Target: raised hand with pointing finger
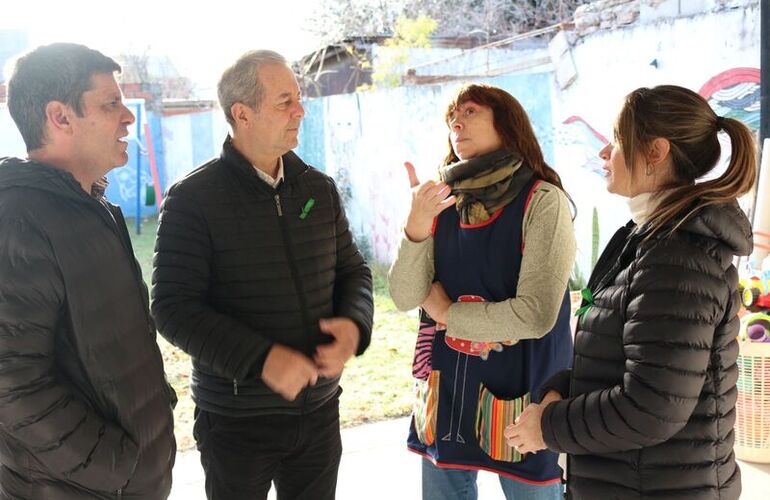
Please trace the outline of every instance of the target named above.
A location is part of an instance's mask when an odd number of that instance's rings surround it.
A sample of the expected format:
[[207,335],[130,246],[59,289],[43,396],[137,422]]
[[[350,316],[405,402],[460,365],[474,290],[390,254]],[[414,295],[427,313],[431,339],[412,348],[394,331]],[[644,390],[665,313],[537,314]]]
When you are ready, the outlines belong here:
[[434,218],[445,209],[454,205],[456,199],[454,195],[447,196],[451,191],[447,184],[430,180],[420,183],[417,177],[413,164],[405,161],[404,165],[406,169],[412,191],[411,207],[405,229],[407,237],[412,241],[419,242],[427,239],[430,235]]

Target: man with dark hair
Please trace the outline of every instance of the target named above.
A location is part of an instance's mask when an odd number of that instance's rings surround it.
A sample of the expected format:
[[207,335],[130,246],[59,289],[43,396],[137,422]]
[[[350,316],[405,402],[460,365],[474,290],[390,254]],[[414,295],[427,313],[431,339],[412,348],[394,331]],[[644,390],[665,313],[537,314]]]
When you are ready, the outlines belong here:
[[265,498],[273,481],[279,498],[323,500],[334,498],[341,451],[338,402],[340,375],[347,359],[366,350],[371,332],[373,311],[371,274],[353,240],[333,179],[307,165],[293,152],[304,111],[296,78],[281,55],[268,51],[247,52],[223,74],[218,87],[219,100],[231,129],[220,157],[201,166],[170,189],[161,213],[154,264],[152,308],[162,335],[191,355],[193,362],[192,391],[196,407],[195,436],[206,476],[206,491],[210,500],[253,500]]
[[128,498],[162,500],[168,497],[175,454],[172,406],[176,396],[166,382],[150,314],[148,297],[120,209],[104,200],[105,173],[128,162],[126,136],[135,116],[124,105],[114,74],[121,69],[115,61],[83,45],[53,44],[35,49],[17,60],[8,81],[8,108],[27,146],[28,159],[0,158],[0,402],[0,499],[54,499],[59,500]]

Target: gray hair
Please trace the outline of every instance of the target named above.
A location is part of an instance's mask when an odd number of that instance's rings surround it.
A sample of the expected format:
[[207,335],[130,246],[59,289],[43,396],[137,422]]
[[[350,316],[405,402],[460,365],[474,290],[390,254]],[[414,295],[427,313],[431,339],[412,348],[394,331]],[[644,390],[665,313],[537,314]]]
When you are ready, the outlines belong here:
[[91,88],[91,76],[99,73],[112,74],[121,70],[120,65],[112,59],[97,51],[83,45],[68,43],[55,43],[39,47],[20,56],[9,67],[10,73],[8,81],[8,109],[22,136],[28,152],[42,147],[45,142],[46,108],[49,102],[57,101],[71,106],[78,116],[83,116],[82,95]]
[[241,103],[258,111],[264,96],[265,91],[264,86],[257,76],[258,69],[265,65],[278,64],[288,66],[288,62],[283,56],[276,52],[268,50],[253,50],[245,53],[231,66],[224,71],[218,83],[217,90],[219,102],[224,112],[227,121],[231,126],[235,124],[231,110],[232,104]]

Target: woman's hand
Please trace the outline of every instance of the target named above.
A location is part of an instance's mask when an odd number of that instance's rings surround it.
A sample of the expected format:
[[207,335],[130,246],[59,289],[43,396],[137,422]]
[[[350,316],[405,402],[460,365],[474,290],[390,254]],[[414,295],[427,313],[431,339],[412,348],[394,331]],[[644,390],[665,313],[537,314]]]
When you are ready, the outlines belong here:
[[422,242],[430,236],[434,218],[442,211],[454,204],[456,200],[455,196],[447,196],[450,190],[448,185],[442,182],[428,181],[420,184],[415,172],[414,166],[409,162],[404,163],[409,179],[412,195],[411,207],[405,229],[407,237],[413,242]]
[[508,444],[522,454],[539,451],[547,448],[543,438],[541,423],[542,413],[546,406],[552,402],[562,400],[561,396],[555,391],[549,391],[543,399],[540,404],[532,403],[528,405],[517,419],[514,424],[510,425],[505,429],[504,434]]
[[452,303],[451,299],[449,298],[440,282],[435,282],[431,285],[431,289],[428,296],[421,305],[424,311],[438,324],[446,325],[448,318],[448,310]]

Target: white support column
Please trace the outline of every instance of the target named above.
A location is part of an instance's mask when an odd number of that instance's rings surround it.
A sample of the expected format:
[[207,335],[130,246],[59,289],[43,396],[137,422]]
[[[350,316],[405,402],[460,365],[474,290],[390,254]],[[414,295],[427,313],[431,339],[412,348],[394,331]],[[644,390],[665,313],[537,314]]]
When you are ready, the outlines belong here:
[[758,264],[770,253],[770,250],[766,247],[770,247],[770,138],[766,138],[764,141],[758,182],[757,195],[753,219],[754,241],[764,247],[755,247],[752,261]]

